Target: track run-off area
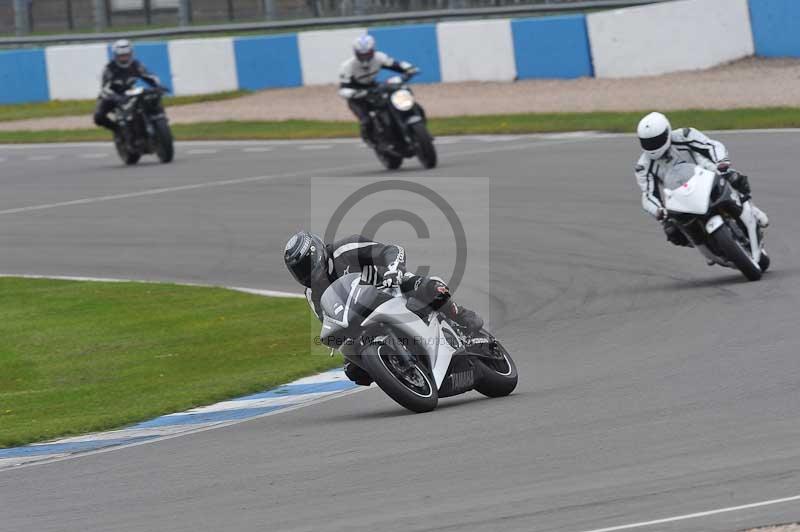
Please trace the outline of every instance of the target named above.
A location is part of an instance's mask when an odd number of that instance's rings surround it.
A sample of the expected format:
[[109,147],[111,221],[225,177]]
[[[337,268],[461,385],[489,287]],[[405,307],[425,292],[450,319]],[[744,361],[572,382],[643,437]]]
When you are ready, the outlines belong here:
[[281,259],[286,237],[309,222],[313,179],[339,180],[488,178],[488,236],[476,251],[491,258],[486,276],[465,277],[455,296],[487,317],[519,365],[520,385],[509,398],[488,400],[474,393],[443,400],[434,413],[412,416],[376,389],[237,424],[166,440],[0,472],[0,531],[278,530],[283,531],[561,531],[671,530],[730,532],[764,524],[800,521],[800,331],[797,327],[800,298],[799,189],[795,159],[800,132],[788,131],[715,133],[729,147],[736,167],[750,176],[756,202],[771,216],[767,245],[774,264],[762,281],[748,284],[738,272],[705,265],[697,251],[669,246],[659,226],[642,212],[632,169],[639,147],[631,135],[570,134],[438,139],[441,166],[428,172],[409,160],[399,172],[385,173],[374,156],[355,141],[239,142],[178,143],[175,163],[122,167],[110,144],[0,146],[0,273],[138,279],[299,292]]

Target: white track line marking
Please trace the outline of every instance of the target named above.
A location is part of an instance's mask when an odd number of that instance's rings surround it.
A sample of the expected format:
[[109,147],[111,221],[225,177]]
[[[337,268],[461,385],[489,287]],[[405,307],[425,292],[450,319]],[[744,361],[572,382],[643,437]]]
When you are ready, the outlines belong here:
[[[234,147],[265,144],[279,146],[309,144],[311,140],[221,140],[215,141],[182,141],[178,143],[181,147],[230,146]],[[11,150],[50,149],[83,148],[92,147],[113,149],[113,145],[106,142],[69,142],[65,143],[0,144],[0,150]],[[705,133],[729,135],[734,134],[800,134],[800,128],[776,128],[770,129],[709,130]],[[591,135],[597,138],[634,138],[634,133],[609,133],[594,131],[587,131],[583,132],[573,132]],[[533,133],[531,134],[505,135],[496,135],[505,139],[525,140],[538,138],[545,139],[552,134],[542,133]],[[334,144],[346,144],[361,145],[361,140],[353,138],[330,138],[323,142]],[[455,137],[472,140],[478,140],[482,137],[490,137],[495,135],[464,135],[462,136],[447,136],[437,137],[437,140],[446,138]]]
[[299,147],[300,150],[327,150],[332,148],[332,145],[326,144],[314,144],[310,145],[304,145]]
[[218,153],[218,149],[191,149],[193,150],[188,150],[186,153],[189,155],[212,154]]
[[273,150],[273,148],[271,147],[250,147],[246,148],[241,149],[243,152],[254,153],[258,153],[269,152]]
[[298,298],[305,299],[305,295],[292,292],[287,292],[256,288],[214,285],[200,283],[177,281],[161,281],[143,280],[120,278],[109,278],[85,276],[71,276],[28,274],[0,273],[0,278],[9,277],[14,277],[32,279],[44,279],[74,281],[119,283],[125,283],[130,282],[150,284],[171,284],[181,286],[221,288],[247,293],[271,297],[294,298]]
[[100,159],[105,158],[109,156],[109,154],[103,153],[92,153],[88,154],[83,154],[79,155],[80,158],[85,159]]
[[[353,170],[361,168],[375,168],[375,162],[365,162],[351,165],[305,170],[295,172],[231,179],[186,185],[151,189],[135,192],[112,195],[91,197],[68,201],[0,210],[0,215],[4,215],[38,211],[68,206],[91,204],[109,201],[157,195],[174,192],[212,188],[293,177],[324,175],[330,172]],[[447,157],[467,156],[506,151],[529,149],[575,143],[586,139],[572,139],[549,141],[543,139],[536,142],[483,149],[452,152],[447,153]]]
[[764,501],[732,507],[724,508],[661,519],[611,527],[589,530],[583,532],[612,532],[646,527],[680,521],[705,517],[721,514],[780,504],[797,501],[800,501],[800,495],[795,496]]
[[360,164],[329,168],[324,168],[281,174],[275,174],[217,181],[170,187],[150,189],[135,192],[112,195],[91,197],[68,201],[0,210],[0,215],[38,211],[67,206],[90,204],[116,200],[158,195],[173,192],[211,188],[291,177],[310,175],[320,172],[357,169],[367,166],[375,166],[371,163],[360,163]]

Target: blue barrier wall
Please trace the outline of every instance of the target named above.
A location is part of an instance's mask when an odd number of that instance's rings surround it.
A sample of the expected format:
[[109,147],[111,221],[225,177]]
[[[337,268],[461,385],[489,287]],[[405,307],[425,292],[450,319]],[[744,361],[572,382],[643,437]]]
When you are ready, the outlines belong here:
[[161,83],[169,89],[173,88],[171,67],[170,62],[168,48],[165,43],[157,42],[143,42],[135,44],[135,54],[138,60],[142,62],[148,70],[156,75],[160,78]]
[[756,55],[771,57],[800,57],[800,0],[749,0],[750,15]]
[[268,88],[301,86],[302,80],[297,34],[272,36],[234,39],[234,49],[239,88],[249,90],[256,90]]
[[26,102],[45,101],[49,100],[49,93],[44,50],[14,50],[14,51],[0,51],[0,104],[9,104]]
[[[423,24],[394,27],[382,27],[369,29],[369,33],[375,38],[379,49],[400,61],[407,61],[420,68],[421,74],[414,78],[415,82],[436,83],[441,81],[438,45],[436,33],[436,26],[432,24]],[[385,72],[380,75],[382,80],[394,74],[390,72]]]
[[585,16],[549,17],[515,20],[511,24],[518,79],[549,78],[572,78],[593,76],[593,69]]

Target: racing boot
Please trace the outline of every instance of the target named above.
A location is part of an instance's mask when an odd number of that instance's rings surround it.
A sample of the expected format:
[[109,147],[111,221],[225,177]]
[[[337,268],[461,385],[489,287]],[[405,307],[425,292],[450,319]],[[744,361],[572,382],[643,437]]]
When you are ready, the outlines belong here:
[[465,328],[469,334],[474,334],[480,331],[484,324],[484,320],[475,312],[462,306],[460,307],[451,301],[443,310],[447,316],[457,324]]
[[363,386],[370,386],[373,381],[372,379],[366,371],[347,360],[344,362],[344,372],[349,379],[358,385]]
[[752,212],[760,228],[764,229],[769,226],[769,220],[766,214],[760,209],[754,205],[751,200],[750,204]]

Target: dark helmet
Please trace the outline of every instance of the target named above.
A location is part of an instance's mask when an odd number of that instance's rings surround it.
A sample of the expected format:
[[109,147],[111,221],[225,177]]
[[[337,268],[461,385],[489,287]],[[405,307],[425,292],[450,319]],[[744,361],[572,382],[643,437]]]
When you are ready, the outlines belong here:
[[301,284],[310,288],[313,280],[326,270],[328,260],[326,246],[320,237],[307,231],[300,231],[291,237],[285,246],[284,259],[286,266],[295,279]]

